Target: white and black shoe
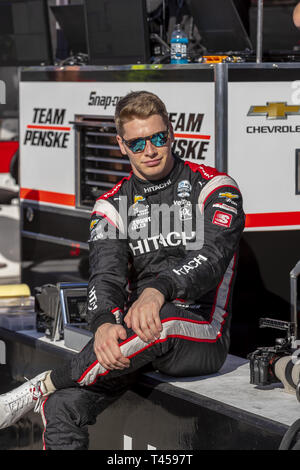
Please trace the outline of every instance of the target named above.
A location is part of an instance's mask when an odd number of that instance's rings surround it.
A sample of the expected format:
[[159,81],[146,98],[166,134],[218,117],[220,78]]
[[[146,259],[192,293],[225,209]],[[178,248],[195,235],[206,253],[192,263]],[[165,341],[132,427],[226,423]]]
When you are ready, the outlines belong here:
[[48,371],[40,374],[30,380],[26,379],[27,381],[20,386],[7,393],[0,395],[0,429],[8,427],[15,423],[26,414],[33,409],[36,412],[40,412],[41,405],[45,397],[49,395],[53,391],[48,391],[44,382],[47,376],[50,371]]

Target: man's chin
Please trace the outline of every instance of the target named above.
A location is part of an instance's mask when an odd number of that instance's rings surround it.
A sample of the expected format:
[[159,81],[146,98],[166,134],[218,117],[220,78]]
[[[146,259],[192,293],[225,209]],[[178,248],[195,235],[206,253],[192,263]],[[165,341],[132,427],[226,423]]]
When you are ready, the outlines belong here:
[[144,164],[141,170],[145,178],[151,180],[159,180],[164,178],[170,172],[171,168],[171,166],[170,165],[170,169],[166,161],[162,160],[161,160],[159,164],[151,166],[145,165]]
[[148,164],[144,163],[140,163],[139,167],[133,168],[137,176],[139,176],[143,179],[152,181],[163,179],[171,171],[173,164],[173,158],[170,159],[162,157],[159,160],[156,165],[154,159],[153,164],[150,164],[150,159]]
[[144,169],[143,173],[144,177],[148,180],[158,180],[162,179],[165,175],[164,168],[164,166],[161,167],[159,164],[158,166],[152,167],[148,167]]

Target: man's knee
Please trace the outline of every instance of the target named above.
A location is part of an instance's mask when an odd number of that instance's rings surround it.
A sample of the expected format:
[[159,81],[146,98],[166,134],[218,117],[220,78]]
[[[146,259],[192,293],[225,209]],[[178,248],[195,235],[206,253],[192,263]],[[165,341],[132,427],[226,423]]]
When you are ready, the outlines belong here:
[[166,302],[162,307],[160,311],[160,316],[161,320],[163,320],[169,317],[176,316],[180,316],[182,310],[177,307],[174,303],[170,302]]
[[153,364],[159,371],[165,374],[176,377],[184,377],[210,375],[218,372],[225,362],[228,352],[227,342],[218,340],[212,343],[208,342],[199,342],[179,339],[177,343],[170,353],[157,359]]

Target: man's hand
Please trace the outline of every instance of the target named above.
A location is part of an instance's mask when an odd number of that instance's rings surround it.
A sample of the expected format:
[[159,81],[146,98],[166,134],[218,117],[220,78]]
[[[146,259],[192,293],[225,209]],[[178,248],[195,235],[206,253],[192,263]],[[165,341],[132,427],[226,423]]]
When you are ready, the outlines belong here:
[[130,328],[145,342],[152,342],[159,339],[162,328],[159,313],[162,306],[165,300],[164,295],[156,289],[152,288],[146,288],[135,302],[133,303],[124,319],[126,325]]
[[122,370],[130,366],[130,360],[124,356],[121,352],[118,342],[119,339],[125,340],[127,336],[125,328],[118,324],[103,323],[97,330],[95,334],[94,345],[94,351],[99,362],[105,369],[110,370]]

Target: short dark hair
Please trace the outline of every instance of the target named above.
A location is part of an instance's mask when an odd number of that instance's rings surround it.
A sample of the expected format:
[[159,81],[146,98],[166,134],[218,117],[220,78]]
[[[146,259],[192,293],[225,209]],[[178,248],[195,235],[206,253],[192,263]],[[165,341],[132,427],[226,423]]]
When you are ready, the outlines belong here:
[[158,96],[153,93],[146,91],[134,91],[136,92],[131,92],[122,98],[116,105],[115,117],[115,121],[117,132],[119,135],[123,136],[124,130],[124,124],[135,118],[146,119],[151,116],[157,114],[161,116],[167,127],[169,123],[168,114],[165,105]]

